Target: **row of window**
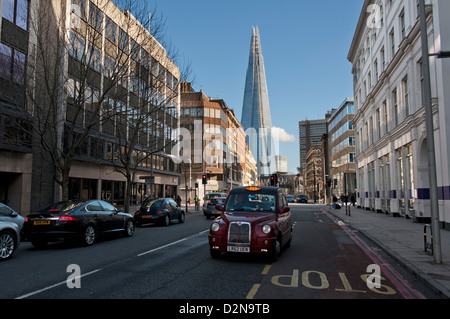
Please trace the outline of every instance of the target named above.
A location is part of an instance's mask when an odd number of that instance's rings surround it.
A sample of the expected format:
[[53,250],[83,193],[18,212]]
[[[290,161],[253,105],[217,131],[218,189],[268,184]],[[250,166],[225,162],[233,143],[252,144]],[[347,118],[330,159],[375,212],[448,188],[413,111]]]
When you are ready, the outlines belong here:
[[335,126],[339,124],[342,119],[346,118],[348,114],[355,114],[355,111],[354,104],[348,104],[347,107],[337,114],[335,118],[328,124],[328,131],[331,132],[334,128]]
[[[367,77],[363,82],[361,87],[359,88],[357,96],[355,97],[356,103],[359,107],[363,104],[370,92],[378,81],[381,73],[386,70],[387,64],[385,45],[383,45],[379,52],[379,56],[376,55],[373,59],[373,63],[370,67],[370,71],[368,72]],[[400,42],[406,38],[406,24],[405,9],[403,8],[398,18],[398,29],[394,26],[390,29],[388,36],[387,43],[390,49],[390,58],[392,61],[399,48],[395,40],[399,38]],[[364,54],[360,54],[360,59],[356,65],[355,79],[353,80],[357,82],[360,71],[359,64],[364,66],[367,60],[371,59],[371,50],[374,46],[374,40],[371,45],[368,38],[363,49]],[[375,30],[380,30],[384,25],[383,11],[381,14],[381,28],[375,28]],[[397,37],[396,30],[400,30],[400,37]],[[376,32],[373,32],[374,36],[376,37]]]
[[[358,154],[369,147],[372,144],[383,137],[387,133],[399,125],[400,121],[411,115],[411,110],[409,98],[409,85],[408,76],[406,75],[401,82],[400,86],[393,89],[390,95],[390,98],[383,101],[381,106],[376,109],[375,115],[370,117],[365,124],[361,127],[357,133],[357,142],[358,146],[357,150]],[[391,125],[389,125],[389,120],[391,121]]]
[[[165,82],[168,87],[175,91],[178,86],[178,79],[169,71],[165,68],[155,59],[143,48],[122,29],[107,16],[96,6],[91,2],[89,2],[89,24],[100,33],[102,33],[102,27],[103,17],[105,20],[105,30],[104,34],[105,38],[122,50],[124,53],[129,53],[132,59],[137,62],[143,67],[148,70],[150,70],[155,77]],[[79,6],[81,9],[79,14],[81,19],[86,20],[86,0],[72,0],[72,5]],[[84,51],[84,39],[79,39],[78,47],[74,55],[81,61]],[[105,61],[109,61],[105,64],[106,72],[111,72],[114,68],[114,63],[110,63],[115,60],[105,55]],[[98,55],[98,64],[100,64],[100,52]],[[74,25],[75,28],[80,26]],[[77,36],[71,35],[72,38]],[[95,48],[94,50],[100,51]],[[117,65],[116,70],[119,68]]]
[[[94,160],[106,160],[120,163],[120,156],[126,151],[122,148],[122,150],[118,149],[121,147],[117,144],[89,136],[85,143],[76,149],[76,155],[85,158],[90,158]],[[153,169],[157,170],[173,172],[175,173],[179,172],[180,165],[173,162],[172,160],[162,156],[156,155],[151,156],[151,153],[135,150],[133,152],[131,162],[136,163],[138,167],[151,169],[153,160]]]

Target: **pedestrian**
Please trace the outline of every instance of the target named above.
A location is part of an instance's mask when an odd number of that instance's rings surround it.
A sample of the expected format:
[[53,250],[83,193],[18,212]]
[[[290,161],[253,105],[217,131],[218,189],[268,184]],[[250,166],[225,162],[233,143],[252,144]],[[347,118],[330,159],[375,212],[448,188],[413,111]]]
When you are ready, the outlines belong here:
[[176,200],[178,206],[181,206],[182,199],[181,198],[178,194]]
[[356,197],[355,199],[355,194],[352,194],[351,197],[351,202],[353,207],[355,207]]
[[194,199],[195,203],[195,210],[199,210],[198,196],[196,195]]
[[338,200],[336,196],[333,194],[333,209],[336,209],[336,204]]

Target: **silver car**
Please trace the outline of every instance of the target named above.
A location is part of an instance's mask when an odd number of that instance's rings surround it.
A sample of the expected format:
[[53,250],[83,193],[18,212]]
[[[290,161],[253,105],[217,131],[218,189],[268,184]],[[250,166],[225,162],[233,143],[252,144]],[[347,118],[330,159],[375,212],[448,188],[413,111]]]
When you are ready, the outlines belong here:
[[17,224],[19,228],[19,233],[23,227],[24,221],[24,217],[23,217],[18,213],[8,206],[2,203],[0,203],[0,221],[7,222],[9,222]]
[[18,247],[20,242],[20,234],[19,227],[17,224],[9,222],[4,222],[0,221],[0,261],[5,260],[11,258],[15,251]]

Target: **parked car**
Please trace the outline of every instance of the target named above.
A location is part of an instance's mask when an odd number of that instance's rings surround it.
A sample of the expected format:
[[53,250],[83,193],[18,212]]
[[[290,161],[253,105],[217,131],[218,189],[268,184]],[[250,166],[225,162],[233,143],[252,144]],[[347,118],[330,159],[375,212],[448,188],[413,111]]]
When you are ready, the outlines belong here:
[[302,195],[297,195],[297,203],[307,203],[308,201],[308,197],[306,195],[300,194]]
[[133,236],[135,228],[133,216],[123,212],[107,202],[99,200],[89,200],[87,201],[71,201],[55,203],[48,206],[42,209],[37,213],[29,215],[25,218],[24,229],[24,236],[36,247],[43,247],[49,242],[62,240],[69,240],[73,239],[81,241],[81,243],[87,246],[93,245],[99,235],[116,232],[120,232],[128,236]]
[[17,224],[19,228],[19,232],[22,230],[25,218],[8,206],[2,203],[0,203],[0,221],[7,222],[11,222]]
[[211,192],[204,195],[203,211],[205,211],[206,204],[208,201],[209,200],[215,198],[226,198],[227,196],[227,194],[223,192]]
[[16,223],[0,221],[0,261],[8,259],[12,257],[14,253],[17,249],[20,243],[20,232],[19,227]]
[[261,187],[251,186],[249,187],[239,187],[232,190],[226,200],[224,205],[216,205],[216,209],[224,212],[221,217],[216,218],[210,228],[209,237],[210,253],[213,258],[218,258],[223,253],[263,254],[268,256],[273,261],[277,260],[279,253],[283,247],[289,247],[292,239],[292,223],[290,209],[287,202],[286,196],[279,188],[267,186]]
[[294,197],[293,196],[288,194],[289,195],[286,195],[288,203],[294,203],[295,201],[294,202]]
[[184,223],[185,219],[185,213],[183,209],[171,198],[163,198],[159,199],[149,199],[145,200],[138,211],[137,210],[134,216],[137,226],[141,226],[145,224],[158,224],[162,225],[167,226],[174,222]]
[[221,211],[217,211],[216,206],[217,204],[222,205],[225,203],[226,197],[218,197],[216,198],[208,199],[206,203],[206,207],[204,207],[203,211],[206,218],[206,219],[210,219],[211,217],[215,218],[221,215]]

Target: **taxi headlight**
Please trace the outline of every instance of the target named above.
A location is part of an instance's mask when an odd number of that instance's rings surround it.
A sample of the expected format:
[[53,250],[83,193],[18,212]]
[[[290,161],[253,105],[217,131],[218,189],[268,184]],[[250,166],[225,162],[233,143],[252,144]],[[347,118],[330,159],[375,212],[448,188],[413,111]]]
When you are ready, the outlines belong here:
[[215,232],[219,230],[220,226],[217,222],[213,222],[215,223],[212,223],[211,227],[211,231]]
[[271,229],[270,225],[264,225],[262,228],[263,233],[267,234],[270,233]]

